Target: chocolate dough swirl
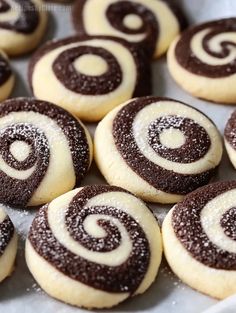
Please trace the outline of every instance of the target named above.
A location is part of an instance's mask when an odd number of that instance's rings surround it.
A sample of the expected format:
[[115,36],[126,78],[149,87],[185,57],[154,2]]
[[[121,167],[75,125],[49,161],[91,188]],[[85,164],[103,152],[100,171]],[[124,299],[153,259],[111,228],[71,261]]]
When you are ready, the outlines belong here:
[[[172,100],[154,97],[145,97],[147,98],[137,99],[132,101],[121,109],[117,114],[113,121],[112,131],[116,147],[122,157],[130,168],[138,175],[156,189],[170,193],[183,195],[207,183],[215,172],[215,168],[195,174],[182,174],[172,170],[168,170],[156,164],[143,155],[138,146],[133,131],[133,124],[139,113],[151,104],[167,100],[173,102],[173,107],[176,103]],[[148,130],[148,141],[155,153],[165,159],[175,163],[190,164],[204,157],[208,152],[211,145],[211,141],[205,129],[189,118],[181,117],[181,111],[179,115],[164,115],[151,123]],[[165,130],[170,128],[180,130],[184,135],[186,139],[184,144],[180,147],[175,149],[171,149],[162,145],[159,136]]]
[[4,220],[0,223],[0,257],[2,256],[5,250],[12,238],[14,234],[14,226],[9,217],[7,215]]
[[[117,88],[121,84],[122,80],[122,72],[119,64],[114,56],[108,51],[101,47],[85,46],[87,45],[74,48],[68,49],[60,54],[55,60],[53,64],[53,70],[55,75],[62,84],[68,89],[72,91],[80,94],[91,95],[98,95],[107,94],[111,92]],[[98,56],[105,60],[109,69],[103,74],[99,76],[92,76],[86,75],[77,71],[73,65],[73,61],[84,55],[93,55]]]
[[[232,41],[226,38],[224,41],[224,35],[232,34],[236,34],[236,18],[227,18],[225,19],[217,20],[194,26],[185,31],[184,31],[176,45],[175,50],[175,55],[178,62],[183,68],[192,73],[200,76],[204,76],[212,78],[221,78],[236,74],[236,59],[233,55],[233,49],[236,49],[236,41]],[[199,46],[198,51],[194,51],[192,48],[192,40],[200,33],[206,31],[201,41],[201,46]],[[196,53],[201,51],[202,49],[208,56],[220,61],[214,65],[207,62],[204,58],[198,58]],[[217,36],[222,36],[218,44],[219,48],[217,49],[210,46],[211,41],[217,38]],[[222,64],[219,63],[228,57],[232,54],[230,61]]]

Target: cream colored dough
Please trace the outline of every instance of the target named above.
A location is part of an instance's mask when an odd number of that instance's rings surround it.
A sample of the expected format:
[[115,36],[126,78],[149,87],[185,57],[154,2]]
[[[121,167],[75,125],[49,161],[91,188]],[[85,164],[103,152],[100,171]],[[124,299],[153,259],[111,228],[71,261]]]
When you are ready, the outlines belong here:
[[[36,280],[39,284],[49,295],[63,301],[80,307],[93,308],[100,308],[111,307],[130,297],[130,293],[111,293],[96,289],[68,277],[60,272],[36,252],[28,239],[26,245],[26,259],[28,267]],[[84,226],[88,234],[96,238],[101,238],[106,236],[104,229],[99,227],[97,223],[99,219],[111,220],[118,228],[121,235],[121,242],[119,247],[112,251],[106,253],[90,251],[81,245],[70,236],[64,222],[64,217],[69,204],[73,198],[82,188],[67,193],[51,202],[48,209],[48,220],[51,230],[58,241],[70,251],[88,260],[96,263],[103,264],[113,267],[120,265],[128,259],[132,243],[125,228],[119,220],[106,215],[101,214],[89,215],[84,222]],[[115,191],[100,194],[90,199],[86,205],[88,207],[103,205],[117,207],[132,216],[139,224],[143,230],[149,242],[151,253],[150,263],[146,275],[140,285],[134,294],[141,294],[150,286],[156,277],[161,260],[162,250],[162,245],[159,227],[155,218],[151,212],[142,201],[132,195],[122,192]],[[62,291],[61,286],[64,286]]]
[[[152,104],[143,109],[136,115],[133,126],[134,137],[139,148],[143,155],[154,163],[161,166],[166,169],[182,174],[195,174],[206,171],[217,166],[221,160],[222,154],[222,145],[220,136],[215,126],[203,115],[199,112],[191,108],[180,103],[175,105],[167,101],[163,101],[158,105]],[[181,111],[181,117],[188,117],[194,120],[206,130],[212,142],[212,144],[207,154],[201,159],[195,162],[189,164],[177,163],[171,162],[157,155],[147,142],[147,134],[150,123],[159,117],[171,114],[178,115]],[[112,133],[112,126],[114,118],[124,105],[128,104],[129,102],[115,109],[106,116],[99,124],[95,133],[95,141],[94,152],[97,165],[109,184],[119,186],[125,188],[147,201],[165,203],[174,203],[180,201],[183,197],[182,195],[172,194],[156,189],[143,179],[130,168],[119,153],[116,147]],[[174,144],[172,141],[167,144]],[[178,133],[179,140],[181,140]]]
[[[11,56],[15,56],[23,54],[29,52],[35,48],[39,43],[44,33],[46,27],[47,21],[47,14],[46,10],[42,9],[43,3],[41,0],[32,0],[38,9],[40,20],[39,24],[35,31],[31,34],[25,34],[18,32],[13,31],[0,28],[0,35],[1,39],[0,44],[0,49],[3,49],[7,54]],[[15,20],[19,14],[19,12],[16,13],[13,9],[10,13],[0,13],[0,21],[8,21]],[[17,6],[14,0],[6,0],[10,3],[15,7]]]
[[[108,113],[113,108],[123,102],[131,98],[135,88],[137,76],[137,68],[133,57],[129,50],[119,43],[111,40],[92,39],[92,40],[74,43],[60,47],[51,51],[45,55],[36,63],[32,77],[32,83],[34,95],[40,99],[50,101],[66,109],[83,120],[92,121],[98,121]],[[52,66],[54,61],[58,56],[62,52],[72,48],[87,45],[94,47],[101,47],[107,50],[117,59],[122,71],[122,82],[115,90],[105,95],[85,95],[76,93],[68,89],[57,79],[52,70]],[[85,70],[84,61],[88,66],[88,63],[84,55],[75,62],[75,67]],[[89,68],[86,68],[86,72],[90,74],[94,72],[94,56]],[[105,68],[100,59],[99,64],[99,71],[95,73],[98,74],[104,71]]]
[[27,266],[42,289],[46,291],[50,296],[69,304],[90,309],[97,308],[111,307],[114,306],[114,302],[117,304],[124,300],[128,297],[128,293],[116,294],[110,294],[93,288],[85,285],[68,277],[67,277],[58,271],[40,256],[36,253],[28,239],[26,242],[26,258]]
[[[165,256],[170,266],[173,271],[180,279],[191,287],[201,292],[209,295],[216,298],[223,299],[231,295],[236,293],[236,272],[234,271],[220,270],[208,267],[193,258],[190,254],[179,241],[175,234],[171,222],[172,210],[168,214],[165,219],[163,223],[162,230],[164,249]],[[215,209],[211,205],[211,209]],[[235,248],[235,241],[234,243],[234,250]]]
[[[146,34],[127,34],[116,29],[110,24],[106,17],[106,11],[108,6],[122,0],[111,0],[107,1],[99,0],[87,0],[84,8],[83,15],[83,19],[86,32],[91,35],[108,35],[117,36],[125,39],[132,42],[139,42],[145,39]],[[170,43],[179,33],[180,29],[178,21],[176,17],[166,3],[162,1],[154,0],[130,0],[130,2],[136,3],[142,5],[153,13],[156,18],[159,29],[159,35],[158,39],[156,43],[156,49],[154,55],[155,57],[159,57],[161,55],[166,52]],[[137,29],[141,24],[140,17],[133,14],[131,14],[126,16],[124,20],[124,24],[131,29]],[[96,12],[96,16],[94,16],[93,12]]]
[[[60,129],[60,136],[52,136],[50,139],[50,135],[47,137],[51,143],[51,148],[55,154],[50,156],[50,161],[49,166],[43,180],[39,186],[34,193],[28,204],[30,206],[34,206],[42,204],[48,202],[66,192],[74,188],[76,179],[72,159],[71,153],[66,137]],[[88,131],[84,125],[80,122],[81,125],[84,129],[89,147],[89,155],[90,159],[89,168],[93,158],[93,146],[91,137]],[[66,177],[67,178],[62,180],[62,177]],[[51,130],[55,132],[55,128]],[[60,138],[60,140],[57,139]]]
[[[15,231],[14,234],[12,238],[5,249],[3,253],[0,257],[0,282],[4,280],[6,277],[10,276],[14,268],[14,264],[17,250],[17,235]],[[7,215],[6,214],[2,208],[0,208],[0,223],[5,219]]]
[[[236,74],[230,75],[226,77],[220,78],[211,78],[194,74],[188,71],[181,66],[176,59],[175,54],[175,48],[179,38],[177,38],[171,45],[168,51],[167,58],[167,62],[170,73],[174,79],[183,89],[191,94],[196,97],[202,98],[210,101],[224,103],[229,103],[236,104]],[[204,51],[199,48],[199,50],[196,48],[200,45],[199,41],[203,34],[201,33],[197,35],[201,37],[194,38],[192,42],[192,46],[194,49],[194,53],[198,55],[202,60],[207,62],[207,64],[216,65],[216,58],[210,57]],[[217,63],[221,65],[226,63],[236,57],[236,53],[231,53],[227,59],[223,59]],[[217,48],[217,44],[221,38],[221,37],[211,43],[213,48]],[[230,35],[230,38],[226,36],[226,40],[228,39],[232,39]]]
[[0,102],[1,102],[7,99],[10,95],[12,91],[14,85],[15,79],[13,73],[9,78],[4,84],[0,86]]

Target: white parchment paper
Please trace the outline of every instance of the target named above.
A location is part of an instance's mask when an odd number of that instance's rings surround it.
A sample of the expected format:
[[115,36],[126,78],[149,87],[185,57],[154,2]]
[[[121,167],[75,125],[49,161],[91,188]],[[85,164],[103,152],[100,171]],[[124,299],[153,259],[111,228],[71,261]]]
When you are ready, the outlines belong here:
[[[49,297],[38,286],[27,269],[24,257],[24,241],[31,222],[36,211],[21,210],[12,208],[6,208],[16,227],[20,236],[16,267],[12,276],[0,284],[0,313],[61,313],[88,312],[64,304]],[[103,312],[119,312],[126,313],[130,312],[187,313],[200,313],[217,303],[217,301],[195,291],[183,284],[172,274],[164,259],[160,271],[155,283],[152,286],[145,294],[129,300],[115,308],[111,311],[107,310]],[[218,105],[199,100],[192,97],[179,88],[172,80],[167,70],[165,56],[159,60],[153,62],[154,94],[160,96],[168,96],[185,102],[198,108],[208,115],[216,124],[222,133],[227,120],[234,107],[232,106]],[[217,18],[236,16],[236,0],[176,0],[182,5],[191,24]],[[57,38],[68,36],[74,33],[71,23],[70,16],[70,6],[50,5],[50,24],[46,39]],[[13,60],[13,67],[17,74],[17,81],[13,96],[25,96],[29,95],[27,80],[27,67],[29,56],[28,57],[20,58]],[[232,167],[225,152],[219,171],[215,180],[223,180],[236,178],[236,172]],[[94,164],[91,170],[84,182],[84,185],[89,184],[104,183],[105,182]],[[151,205],[155,213],[161,221],[171,206],[165,206]],[[96,125],[88,125],[92,134]]]

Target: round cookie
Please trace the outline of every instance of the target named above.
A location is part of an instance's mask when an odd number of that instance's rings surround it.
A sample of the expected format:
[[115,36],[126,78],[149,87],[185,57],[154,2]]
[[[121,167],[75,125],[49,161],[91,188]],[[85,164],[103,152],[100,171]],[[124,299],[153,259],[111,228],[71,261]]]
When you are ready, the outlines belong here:
[[70,37],[62,40],[50,42],[40,49],[33,57],[29,66],[29,80],[35,97],[55,103],[73,113],[81,119],[89,121],[97,121],[104,117],[111,109],[134,96],[141,96],[151,94],[151,80],[150,63],[142,51],[138,50],[124,40],[110,37],[84,37]]
[[70,190],[76,185],[80,184],[90,165],[92,157],[92,146],[90,137],[88,132],[80,122],[68,112],[50,103],[28,98],[17,98],[15,99],[7,100],[0,105],[0,144],[1,148],[0,155],[0,202],[13,205],[28,206],[35,206],[45,203]]
[[231,116],[226,125],[224,133],[224,140],[226,149],[231,162],[233,165],[235,169],[236,167],[236,111],[234,111]]
[[194,26],[182,33],[182,35],[173,42],[168,52],[168,67],[172,76],[181,87],[188,92],[197,97],[215,102],[230,103],[236,103],[236,59],[234,46],[236,45],[236,18],[226,18],[228,19],[217,20]]
[[109,35],[123,38],[139,46],[147,51],[148,55],[158,57],[165,53],[171,42],[179,33],[185,24],[185,20],[180,10],[169,1],[155,0],[109,0],[105,1],[101,0],[77,0],[74,5],[72,13],[72,17],[75,28],[79,34],[98,35]]
[[109,183],[125,188],[147,201],[165,203],[173,203],[182,199],[184,195],[203,185],[208,183],[214,174],[222,156],[222,145],[220,136],[214,124],[201,112],[183,103],[166,98],[150,97],[144,97],[131,100],[110,112],[98,125],[95,135],[95,159],[100,170]]
[[0,282],[4,280],[6,277],[10,276],[14,268],[14,264],[17,251],[17,235],[15,231],[14,226],[12,222],[3,209],[0,206]]
[[11,68],[7,57],[4,52],[0,50],[0,101],[2,101],[8,98],[12,91],[14,84],[15,79]]
[[132,296],[144,293],[153,282],[157,274],[161,260],[162,252],[161,236],[157,220],[146,204],[125,190],[117,187],[102,185],[98,186],[89,186],[72,191],[54,200],[40,209],[35,218],[30,229],[26,243],[26,259],[29,269],[40,286],[50,295],[67,303],[81,307],[90,308],[108,308],[114,306]]
[[9,55],[13,56],[23,54],[28,52],[34,49],[39,43],[44,33],[46,27],[47,19],[47,15],[46,10],[42,9],[43,3],[41,0],[1,0],[0,7],[0,49],[2,49]]
[[235,222],[236,216],[235,202],[236,194],[236,180],[229,182],[219,182],[200,188],[187,196],[182,202],[175,205],[165,218],[162,229],[165,256],[170,266],[177,276],[192,288],[216,298],[222,299],[236,293],[236,226]]

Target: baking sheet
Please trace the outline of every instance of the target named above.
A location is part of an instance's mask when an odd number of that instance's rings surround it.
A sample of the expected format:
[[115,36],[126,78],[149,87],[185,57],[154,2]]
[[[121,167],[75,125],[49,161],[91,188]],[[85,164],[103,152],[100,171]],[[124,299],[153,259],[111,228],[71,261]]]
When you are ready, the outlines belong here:
[[[16,227],[20,238],[16,266],[16,268],[12,276],[4,281],[0,286],[0,312],[14,313],[16,312],[27,313],[38,312],[48,313],[54,312],[61,313],[88,312],[64,304],[49,297],[38,286],[27,269],[24,257],[24,241],[31,222],[36,211],[21,210],[8,207],[6,208]],[[172,274],[164,259],[160,271],[155,283],[151,287],[145,294],[129,300],[111,310],[98,311],[101,312],[119,312],[126,313],[130,312],[189,313],[199,313],[217,303],[217,301],[195,291],[183,284]],[[154,94],[160,96],[168,96],[185,102],[198,108],[208,115],[216,124],[222,133],[227,120],[234,107],[213,104],[193,98],[178,87],[171,78],[167,70],[165,56],[159,60],[153,62]],[[177,2],[182,5],[191,24],[203,21],[217,18],[228,17],[236,15],[236,0],[177,0]],[[66,6],[51,4],[48,8],[50,12],[50,24],[46,39],[55,38],[61,38],[70,35],[74,33],[70,19],[70,6]],[[17,81],[13,96],[25,96],[30,95],[26,81],[28,57],[16,59],[12,61],[14,69],[17,74]],[[225,152],[224,155],[216,180],[236,179],[236,173],[230,164]],[[89,174],[82,184],[90,184],[103,183],[105,182],[94,164],[93,165]],[[165,206],[151,205],[151,206],[161,222],[171,206]],[[88,125],[91,132],[94,133],[95,125]]]

